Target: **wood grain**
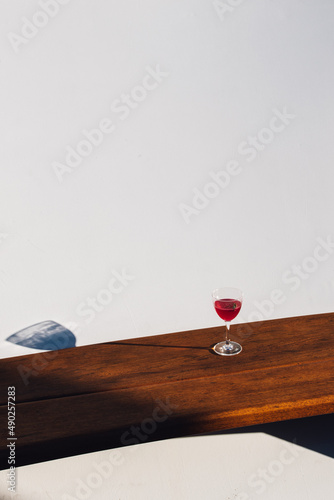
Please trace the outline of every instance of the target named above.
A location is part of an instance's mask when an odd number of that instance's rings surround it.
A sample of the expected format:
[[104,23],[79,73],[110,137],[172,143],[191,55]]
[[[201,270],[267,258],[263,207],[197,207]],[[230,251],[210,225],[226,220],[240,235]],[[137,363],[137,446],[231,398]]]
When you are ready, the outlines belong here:
[[16,466],[131,444],[276,421],[330,413],[334,412],[334,313],[330,313],[232,326],[232,338],[241,342],[243,349],[241,354],[229,358],[214,354],[211,346],[223,338],[223,328],[219,327],[112,342],[0,360],[0,417],[1,425],[0,464],[2,469],[7,467],[7,386],[16,386]]

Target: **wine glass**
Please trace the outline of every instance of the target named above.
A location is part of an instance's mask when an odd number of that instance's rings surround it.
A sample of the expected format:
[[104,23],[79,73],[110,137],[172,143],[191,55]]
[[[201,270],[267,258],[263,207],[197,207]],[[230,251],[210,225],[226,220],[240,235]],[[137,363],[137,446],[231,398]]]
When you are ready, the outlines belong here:
[[215,289],[212,293],[212,297],[215,309],[218,315],[225,321],[226,329],[226,337],[225,341],[217,343],[213,348],[216,353],[220,355],[234,355],[240,353],[242,349],[242,346],[236,342],[229,340],[230,323],[238,314],[241,308],[243,300],[243,292],[237,288],[225,287]]

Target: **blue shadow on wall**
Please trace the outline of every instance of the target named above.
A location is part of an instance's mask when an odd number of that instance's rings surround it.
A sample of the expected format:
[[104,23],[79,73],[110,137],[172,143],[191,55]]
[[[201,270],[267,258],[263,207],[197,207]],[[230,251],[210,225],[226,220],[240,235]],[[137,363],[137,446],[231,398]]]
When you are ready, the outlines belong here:
[[19,331],[5,339],[9,342],[34,349],[45,350],[57,350],[74,347],[76,346],[76,338],[72,332],[58,323],[48,320],[36,324]]

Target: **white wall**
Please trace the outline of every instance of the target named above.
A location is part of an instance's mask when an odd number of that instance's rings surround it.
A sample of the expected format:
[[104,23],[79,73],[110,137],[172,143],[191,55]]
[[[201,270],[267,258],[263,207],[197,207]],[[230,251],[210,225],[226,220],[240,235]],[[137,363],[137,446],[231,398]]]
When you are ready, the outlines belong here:
[[[333,216],[333,85],[334,5],[330,0],[232,1],[218,2],[186,1],[149,1],[73,0],[60,2],[3,0],[0,6],[0,87],[1,180],[0,185],[0,242],[1,358],[33,351],[4,342],[9,334],[48,318],[70,326],[77,335],[77,345],[219,325],[209,297],[212,289],[224,285],[237,286],[245,290],[245,300],[239,321],[293,316],[332,311],[334,294]],[[151,458],[160,453],[177,474],[177,442],[151,444],[142,450],[151,466],[140,480],[147,490],[143,497],[133,491],[133,484],[127,475],[121,490],[112,493],[122,498],[202,498],[203,492],[192,484],[191,449],[185,448],[185,473],[172,477],[180,492],[162,496],[165,464]],[[306,472],[320,462],[319,481],[329,490],[334,483],[326,471],[330,460],[307,451],[305,471],[299,458],[292,466],[294,483],[299,488],[313,484]],[[76,148],[87,130],[94,129],[101,124],[115,127],[72,169],[65,164],[67,147]],[[252,449],[253,440],[248,435],[219,438],[228,441],[228,454],[234,453],[241,474],[246,477],[250,466],[243,449]],[[218,445],[206,456],[207,437],[189,442],[212,470],[226,457]],[[71,491],[70,483],[54,485],[53,480],[41,484],[41,498],[60,498]],[[115,272],[125,270],[130,279],[108,297],[104,291]],[[278,492],[267,491],[265,499],[290,498],[283,489],[293,479],[286,473],[276,480]],[[263,436],[267,456],[252,455],[252,461],[273,460],[280,445]],[[23,467],[17,498],[36,499],[38,493],[28,493]],[[60,462],[28,468],[30,472],[50,468],[50,474],[64,466]],[[120,110],[116,100],[132,93],[130,104]],[[226,179],[225,186],[211,185],[213,172]],[[281,303],[268,302],[274,289],[281,290]],[[98,312],[86,303],[89,298],[99,299]],[[212,489],[212,498],[230,498],[223,495]],[[162,76],[147,77],[158,68]],[[158,493],[149,487],[153,476]],[[110,498],[110,491],[93,498]],[[199,191],[215,198],[199,198]],[[230,179],[225,175],[235,161]],[[144,83],[155,89],[137,89]],[[59,162],[68,170],[60,174]],[[45,27],[32,28],[30,21]],[[256,147],[246,144],[256,138]]]
[[86,500],[161,500],[199,500],[203,499],[216,500],[278,500],[325,499],[332,498],[333,478],[333,460],[301,447],[261,433],[252,434],[207,436],[177,439],[91,454],[20,468],[17,473],[19,485],[17,497],[5,496],[5,500],[13,498],[20,500]]

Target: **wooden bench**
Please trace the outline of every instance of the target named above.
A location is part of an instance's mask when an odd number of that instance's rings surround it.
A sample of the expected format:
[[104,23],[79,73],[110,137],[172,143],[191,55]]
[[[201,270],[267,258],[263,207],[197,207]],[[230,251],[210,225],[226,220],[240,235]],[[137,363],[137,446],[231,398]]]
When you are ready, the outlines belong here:
[[16,466],[28,464],[126,445],[277,421],[330,413],[334,412],[334,313],[234,325],[231,329],[231,338],[239,341],[244,348],[241,354],[230,357],[215,355],[211,346],[224,337],[224,327],[218,327],[91,345],[0,360],[0,408],[1,424],[0,461],[1,469],[8,468],[7,386],[14,386],[16,394]]

